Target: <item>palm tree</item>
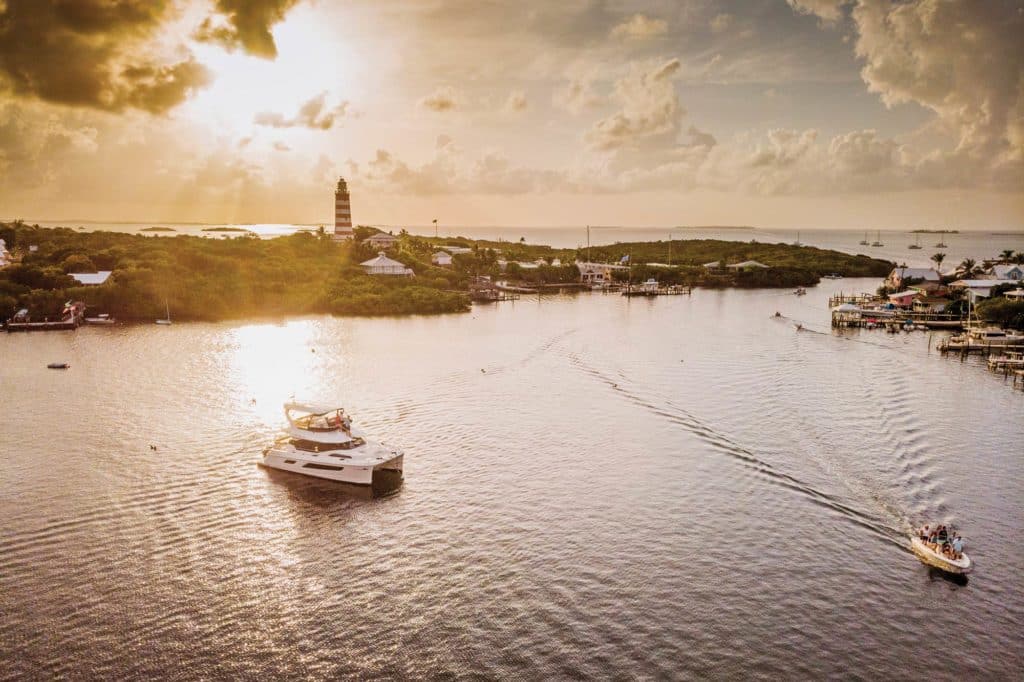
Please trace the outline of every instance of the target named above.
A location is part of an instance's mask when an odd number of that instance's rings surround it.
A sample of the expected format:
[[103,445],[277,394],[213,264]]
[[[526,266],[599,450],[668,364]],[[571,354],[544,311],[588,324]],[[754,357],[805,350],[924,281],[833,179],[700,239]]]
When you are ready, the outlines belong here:
[[976,260],[969,258],[965,258],[960,264],[958,269],[961,271],[964,278],[968,278],[976,271],[977,267]]
[[1009,262],[1014,254],[1014,249],[1004,249],[1000,254],[1000,262]]
[[940,252],[931,256],[931,260],[935,262],[937,271],[940,267],[945,258],[945,254]]
[[1017,251],[1013,258],[1013,263],[1020,265],[1024,265],[1024,251]]

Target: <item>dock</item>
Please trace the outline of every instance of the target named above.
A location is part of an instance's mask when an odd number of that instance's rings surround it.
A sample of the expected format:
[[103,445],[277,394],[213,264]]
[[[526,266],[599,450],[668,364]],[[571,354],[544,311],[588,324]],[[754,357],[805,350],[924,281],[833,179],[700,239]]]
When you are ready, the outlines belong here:
[[621,291],[621,295],[629,297],[646,297],[676,295],[688,295],[692,294],[692,287],[676,286],[660,287],[656,288],[648,287],[642,285],[636,287],[628,286]]
[[829,298],[829,307],[831,311],[831,326],[835,328],[845,328],[890,329],[896,327],[901,329],[906,325],[921,326],[931,330],[946,330],[957,331],[963,329],[964,317],[957,314],[917,311],[898,308],[874,308],[884,303],[883,299],[873,294],[847,294],[839,293]]
[[23,309],[3,325],[7,332],[26,331],[48,331],[75,330],[85,322],[85,304],[79,301],[67,305],[58,320],[45,319],[41,321],[32,319],[29,315],[27,310]]

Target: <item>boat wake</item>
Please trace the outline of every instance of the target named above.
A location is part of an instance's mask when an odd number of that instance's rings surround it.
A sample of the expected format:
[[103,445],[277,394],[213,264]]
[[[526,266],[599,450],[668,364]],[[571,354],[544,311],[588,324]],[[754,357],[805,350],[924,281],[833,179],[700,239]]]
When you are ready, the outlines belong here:
[[782,471],[752,451],[706,423],[687,410],[662,397],[651,399],[630,387],[624,373],[620,373],[617,379],[585,362],[577,353],[569,352],[566,356],[575,368],[602,383],[621,397],[653,414],[681,427],[718,452],[754,472],[765,481],[798,493],[811,502],[833,512],[841,518],[870,532],[881,539],[906,550],[905,534],[900,529],[886,523],[878,517],[862,511],[818,489],[790,474]]

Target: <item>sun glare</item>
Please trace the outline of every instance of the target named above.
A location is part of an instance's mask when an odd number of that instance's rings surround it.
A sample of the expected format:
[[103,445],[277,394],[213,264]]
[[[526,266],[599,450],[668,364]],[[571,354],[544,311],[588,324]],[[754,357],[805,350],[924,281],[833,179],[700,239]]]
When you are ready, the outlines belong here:
[[273,30],[279,56],[272,60],[247,55],[240,51],[228,52],[218,45],[195,43],[192,47],[198,60],[210,69],[215,79],[215,86],[204,90],[186,106],[194,117],[227,134],[247,134],[255,128],[254,118],[258,112],[276,112],[287,118],[294,116],[301,104],[326,91],[328,105],[333,106],[350,96],[354,56],[344,45],[337,42],[311,12],[296,12]]

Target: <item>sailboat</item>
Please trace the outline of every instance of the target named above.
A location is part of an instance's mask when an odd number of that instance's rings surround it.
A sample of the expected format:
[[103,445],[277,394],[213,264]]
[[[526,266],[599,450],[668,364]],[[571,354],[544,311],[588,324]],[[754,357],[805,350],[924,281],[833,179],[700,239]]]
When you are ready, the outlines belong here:
[[867,232],[866,230],[864,237],[865,238],[858,243],[861,245],[869,245],[869,242],[867,238]]
[[885,245],[880,241],[880,231],[878,231],[876,239],[871,245],[873,247],[881,247]]
[[796,241],[792,242],[794,246],[802,246],[801,242],[800,241],[800,233],[798,230]]
[[159,325],[171,325],[172,323],[170,316],[169,309],[169,305],[167,300],[165,297],[165,305],[166,317],[162,319],[158,319],[154,322]]
[[921,249],[920,243],[920,235],[918,235],[917,234],[915,243],[913,244],[908,245],[908,249]]
[[936,249],[937,248],[947,248],[947,246],[944,242],[944,239],[940,237],[940,238],[939,242],[935,244]]

